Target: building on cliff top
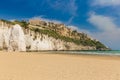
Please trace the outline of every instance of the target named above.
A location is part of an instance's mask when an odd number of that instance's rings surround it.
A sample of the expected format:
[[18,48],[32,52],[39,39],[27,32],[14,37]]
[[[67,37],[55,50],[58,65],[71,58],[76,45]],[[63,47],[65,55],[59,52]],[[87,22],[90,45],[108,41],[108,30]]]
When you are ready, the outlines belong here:
[[29,22],[31,25],[35,25],[44,26],[42,25],[47,26],[48,24],[48,22],[43,21],[39,19],[30,19]]

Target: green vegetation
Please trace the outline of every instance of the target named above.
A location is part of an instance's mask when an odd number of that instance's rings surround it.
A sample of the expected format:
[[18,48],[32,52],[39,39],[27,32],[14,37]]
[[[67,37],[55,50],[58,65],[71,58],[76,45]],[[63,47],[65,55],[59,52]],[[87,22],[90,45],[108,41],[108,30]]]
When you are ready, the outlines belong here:
[[[79,39],[75,39],[68,37],[60,35],[56,32],[52,30],[49,30],[45,29],[45,30],[37,28],[33,28],[32,30],[36,32],[38,32],[42,34],[46,34],[47,35],[55,38],[56,39],[60,39],[67,42],[72,42],[78,45],[91,46],[95,46],[97,50],[98,49],[104,48],[105,49],[106,48],[105,45],[104,46],[101,42],[89,39],[83,39],[85,38]],[[83,33],[82,36],[84,36],[85,37]]]
[[16,20],[12,22],[7,20],[1,19],[1,21],[6,22],[4,23],[15,25],[13,24],[18,24],[23,27],[26,28],[28,28],[29,23],[28,23],[25,21],[24,20],[20,21]]
[[14,24],[12,22],[7,20],[1,19],[0,20],[7,23],[8,24]]
[[25,28],[25,29],[29,28],[28,25],[30,24],[25,21],[24,20],[20,21],[15,20],[13,23],[16,24],[18,24]]
[[96,43],[96,49],[102,49],[106,48],[106,46],[100,42],[98,40]]

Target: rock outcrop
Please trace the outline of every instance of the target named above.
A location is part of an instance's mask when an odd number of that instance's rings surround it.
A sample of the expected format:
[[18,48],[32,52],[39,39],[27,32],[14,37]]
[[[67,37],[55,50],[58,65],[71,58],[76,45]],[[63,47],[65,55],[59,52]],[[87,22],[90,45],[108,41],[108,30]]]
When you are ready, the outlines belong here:
[[26,51],[25,36],[23,31],[21,27],[19,27],[21,26],[17,24],[11,27],[6,27],[8,26],[4,27],[6,26],[0,27],[0,47],[1,49],[5,49],[9,51]]

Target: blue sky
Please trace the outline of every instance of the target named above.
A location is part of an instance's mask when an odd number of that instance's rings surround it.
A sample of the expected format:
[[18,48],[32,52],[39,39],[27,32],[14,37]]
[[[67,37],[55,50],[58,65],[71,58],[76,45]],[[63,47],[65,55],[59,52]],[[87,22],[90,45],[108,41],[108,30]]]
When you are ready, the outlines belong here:
[[0,18],[3,19],[13,20],[16,19],[22,20],[23,19],[39,18],[41,19],[48,20],[56,22],[61,22],[74,29],[77,29],[78,31],[87,33],[91,36],[99,40],[111,48],[117,50],[115,49],[120,49],[120,36],[119,38],[120,32],[120,8],[119,10],[120,4],[120,0],[2,0],[0,3]]

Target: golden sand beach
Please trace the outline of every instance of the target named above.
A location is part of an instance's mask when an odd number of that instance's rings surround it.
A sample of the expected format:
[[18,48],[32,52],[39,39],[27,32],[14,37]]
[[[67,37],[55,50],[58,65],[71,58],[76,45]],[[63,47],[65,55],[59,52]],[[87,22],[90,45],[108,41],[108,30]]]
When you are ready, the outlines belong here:
[[105,56],[87,55],[79,55],[61,54],[48,54],[50,53],[44,54],[46,52],[29,52],[31,53],[23,52],[16,52],[12,53],[4,52],[0,52],[0,80],[120,80],[120,57],[110,56]]

